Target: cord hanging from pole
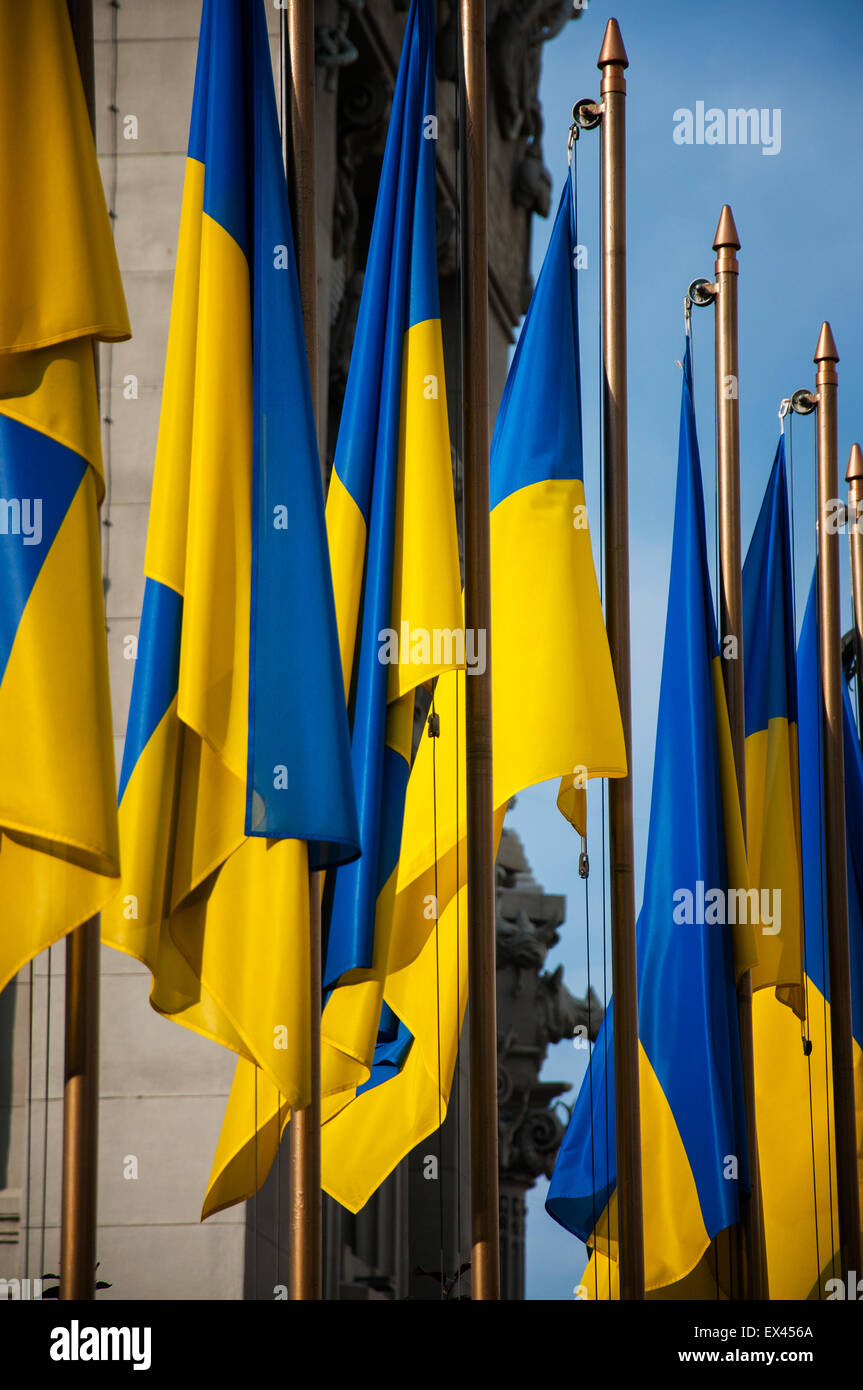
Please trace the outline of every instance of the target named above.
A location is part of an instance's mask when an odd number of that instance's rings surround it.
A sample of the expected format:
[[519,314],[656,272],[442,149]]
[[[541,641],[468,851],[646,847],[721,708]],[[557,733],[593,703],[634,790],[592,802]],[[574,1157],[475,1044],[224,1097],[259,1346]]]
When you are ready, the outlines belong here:
[[[466,528],[464,484],[465,435],[464,430],[464,347],[463,332],[455,333],[457,370],[454,391],[456,403],[456,424],[454,432],[454,483],[456,492],[457,534],[460,539],[461,576],[463,589],[465,576],[464,551]],[[464,227],[464,170],[463,166],[464,96],[463,84],[456,85],[455,119],[453,132],[454,146],[456,221],[455,227],[459,330],[465,319]],[[471,1249],[470,1237],[463,1243],[462,1170],[464,1149],[461,1041],[460,1032],[455,1064],[456,1148],[456,1269],[460,1271],[467,1262],[463,1256],[464,1245]],[[455,909],[457,1018],[460,1013],[461,985],[461,859],[460,792],[459,781],[461,762],[458,680],[456,675],[455,722],[455,772],[456,902]],[[457,24],[457,72],[464,72],[462,27]]]
[[[601,789],[601,876],[603,1012],[607,1011],[609,1003],[608,980],[608,852],[607,782],[602,778]],[[601,370],[597,377],[598,450],[597,454],[600,552],[599,575],[600,600],[605,613],[605,492],[602,473],[605,441],[603,383]],[[605,1173],[609,1173],[610,1161],[609,1060],[608,1049],[608,1029],[603,1029],[603,1078],[605,1123],[604,1131]],[[597,316],[598,334],[598,362],[603,363],[604,324],[602,288],[600,283],[599,287]],[[597,245],[602,245],[602,202],[600,197],[597,201]],[[612,1300],[611,1260],[607,1263],[608,1299]]]
[[445,1264],[445,1247],[443,1175],[443,1116],[441,1046],[440,967],[439,934],[439,902],[436,760],[437,740],[440,734],[440,722],[436,711],[433,691],[431,701],[431,709],[427,723],[427,732],[432,741],[432,780],[434,864],[434,914],[436,1017],[438,1113],[438,1181],[441,1300],[446,1297],[447,1275]]
[[[826,858],[824,818],[819,814],[819,874],[820,882],[822,979],[829,980],[826,911]],[[827,1020],[827,1011],[823,1008],[823,1046],[825,1089],[825,1107],[828,1155],[832,1152],[831,1125],[831,1079],[829,1067],[830,1043]],[[836,1223],[834,1213],[834,1190],[832,1167],[828,1162],[828,1185],[831,1239],[831,1273],[837,1274],[837,1254],[835,1237]],[[819,805],[823,807],[824,797],[823,760],[823,733],[819,727],[818,739],[819,747],[818,767],[819,781]],[[815,490],[814,509],[818,518],[817,475],[817,434],[813,443],[813,461],[812,476]],[[816,586],[820,585],[818,570],[821,547],[821,528],[816,524]],[[817,664],[818,710],[823,706],[823,689],[821,665],[820,660]]]
[[[804,919],[803,940],[803,969],[805,985],[805,1016],[800,1022],[801,1046],[806,1059],[810,1138],[810,1148],[813,1191],[813,1207],[816,1265],[815,1283],[818,1288],[818,1296],[821,1301],[820,1272],[821,1268],[817,1168],[814,1127],[814,1106],[812,1082],[812,1041],[811,1036],[806,933]],[[798,634],[796,590],[797,551],[796,546],[796,513],[793,452],[793,427],[794,415],[791,398],[783,398],[778,411],[781,434],[785,434],[785,418],[788,417],[788,459],[790,530],[792,566],[792,618],[795,642]]]

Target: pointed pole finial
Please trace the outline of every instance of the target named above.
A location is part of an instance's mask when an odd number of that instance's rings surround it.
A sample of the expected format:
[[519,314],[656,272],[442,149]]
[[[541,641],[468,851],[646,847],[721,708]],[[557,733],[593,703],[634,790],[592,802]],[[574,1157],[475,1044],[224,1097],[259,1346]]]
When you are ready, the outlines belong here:
[[829,321],[823,321],[813,360],[817,363],[825,361],[839,362],[839,356]]
[[741,245],[733,215],[730,205],[725,204],[722,209],[713,243],[713,249],[717,251],[723,248],[729,247],[739,250]]
[[601,49],[597,64],[599,68],[614,64],[625,68],[629,66],[628,60],[617,19],[610,18],[607,24]]
[[863,481],[863,451],[858,443],[855,442],[851,448],[848,465],[845,477],[848,483]]

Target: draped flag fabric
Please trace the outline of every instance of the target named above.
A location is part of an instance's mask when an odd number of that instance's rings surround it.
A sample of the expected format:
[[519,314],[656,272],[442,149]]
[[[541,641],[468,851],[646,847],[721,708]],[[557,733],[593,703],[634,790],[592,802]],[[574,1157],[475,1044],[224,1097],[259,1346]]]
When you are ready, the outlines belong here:
[[[748,1190],[748,1168],[734,978],[755,960],[751,927],[727,925],[741,916],[747,880],[743,835],[708,568],[702,485],[692,396],[690,348],[686,340],[674,530],[643,900],[637,930],[646,1289],[655,1290],[683,1279],[695,1269],[714,1235],[738,1220],[740,1189]],[[612,1262],[617,1258],[613,1041],[613,1006],[610,1002],[558,1156],[546,1204],[550,1215]],[[607,1296],[607,1286],[600,1280],[599,1297]]]
[[759,895],[759,961],[751,976],[753,990],[775,985],[778,998],[802,1018],[805,1011],[803,981],[803,920],[795,651],[791,555],[784,439],[781,435],[770,478],[743,569],[743,624],[744,632],[747,842],[750,882]]
[[[514,355],[496,423],[490,460],[493,732],[495,829],[497,843],[510,798],[522,788],[578,770],[584,777],[625,774],[626,760],[619,709],[593,563],[584,494],[579,382],[575,200],[569,179],[563,190],[546,257]],[[409,1150],[438,1127],[446,1113],[467,992],[464,706],[465,681],[476,678],[468,672],[440,676],[434,695],[441,737],[422,740],[408,783],[385,999],[414,1041],[382,1082],[359,1092],[324,1125],[322,1162],[325,1190],[356,1212]],[[428,921],[430,903],[437,905],[437,926]]]
[[202,18],[146,558],[144,601],[120,786],[123,888],[103,926],[109,942],[142,960],[153,973],[151,1002],[157,1010],[230,1048],[261,1071],[291,1106],[309,1104],[309,870],[356,858],[359,840],[318,456],[264,7],[260,0],[205,0]]
[[[441,673],[465,665],[465,640],[437,278],[435,212],[437,118],[435,114],[434,12],[431,0],[414,0],[407,19],[326,511],[345,690],[350,699],[353,771],[359,811],[362,858],[328,877],[325,893],[324,1009],[322,1023],[322,1086],[326,1116],[362,1088],[395,1071],[411,1045],[411,1034],[384,1001],[384,980],[393,962],[392,922],[406,790],[413,749],[415,691]],[[249,1193],[270,1167],[288,1113],[270,1085],[239,1063],[207,1196],[207,1214]],[[430,934],[434,920],[426,913],[420,940]],[[405,949],[412,960],[420,946],[413,941]]]
[[583,774],[570,773],[561,778],[557,801],[558,809],[582,837],[586,837],[587,829],[587,810],[586,787],[583,783]]
[[[771,1299],[826,1298],[825,1280],[840,1275],[835,1166],[829,976],[827,958],[821,741],[821,695],[816,574],[813,578],[797,651],[800,774],[805,932],[806,1029],[769,991],[760,991],[753,999],[756,1100],[768,1280]],[[843,723],[852,1023],[859,1166],[863,1174],[863,758],[846,688]]]
[[0,766],[0,989],[36,954],[99,911],[116,890],[119,862],[112,729],[100,549],[99,509],[104,495],[94,341],[119,341],[130,337],[128,317],[65,0],[23,5],[16,0],[0,0],[0,179],[7,203],[0,227]]

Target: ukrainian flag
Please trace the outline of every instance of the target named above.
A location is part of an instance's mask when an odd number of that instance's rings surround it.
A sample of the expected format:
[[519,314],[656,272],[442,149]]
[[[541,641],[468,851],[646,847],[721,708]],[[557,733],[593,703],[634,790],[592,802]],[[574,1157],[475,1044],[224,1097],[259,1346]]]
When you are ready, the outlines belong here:
[[[490,459],[493,727],[495,834],[499,838],[508,801],[522,788],[583,768],[585,776],[624,775],[626,762],[620,714],[592,557],[584,494],[579,378],[575,198],[569,179],[563,190],[546,257],[513,358],[495,428]],[[393,1016],[413,1040],[406,1051],[396,1029],[389,1044],[397,1055],[382,1060],[379,1084],[366,1087],[325,1124],[321,1146],[324,1188],[349,1210],[358,1211],[402,1158],[439,1125],[446,1111],[467,994],[466,825],[464,746],[464,686],[471,674],[442,675],[434,692],[441,737],[422,741],[408,783],[384,996]]]
[[359,840],[316,438],[265,16],[261,0],[206,0],[203,9],[146,558],[144,603],[120,787],[123,890],[104,922],[107,940],[143,961],[153,973],[151,1003],[163,1014],[223,1044],[257,1067],[291,1106],[309,1104],[308,871],[357,857]]
[[[436,261],[435,210],[437,128],[432,0],[414,0],[408,15],[387,138],[358,320],[326,509],[345,691],[350,703],[353,773],[358,803],[362,858],[328,877],[324,898],[326,932],[322,1032],[322,1090],[327,1114],[376,1077],[398,1065],[412,1040],[384,1002],[406,791],[413,750],[415,692],[417,688],[464,664],[464,632]],[[288,1111],[275,1092],[241,1062],[237,1071],[205,1205],[208,1214],[254,1191],[256,1156],[258,1185],[270,1168]]]
[[[821,694],[816,573],[812,582],[797,653],[805,943],[806,1029],[766,991],[755,996],[753,1008],[758,1126],[768,1278],[771,1299],[826,1298],[825,1279],[840,1276],[833,1117],[832,1062],[823,831],[823,776],[821,762]],[[863,760],[848,693],[845,688],[843,728],[853,1049],[859,1162],[863,1173],[863,833]]]
[[760,890],[761,908],[767,907],[773,920],[761,926],[758,964],[752,972],[753,991],[775,985],[777,997],[800,1017],[805,1015],[803,980],[803,922],[794,616],[784,437],[781,435],[768,485],[743,569],[743,627],[744,631],[747,840],[750,882]]
[[[747,882],[740,812],[709,577],[702,486],[692,394],[690,346],[686,340],[676,503],[644,892],[637,928],[646,1289],[653,1290],[672,1284],[695,1270],[714,1235],[739,1220],[739,1195],[749,1184],[734,975],[753,963],[751,937],[744,931],[735,942],[727,925],[729,890]],[[546,1205],[552,1217],[592,1247],[602,1262],[617,1259],[613,1036],[613,1009],[610,1003],[553,1174]],[[595,1293],[589,1276],[585,1281],[588,1297]],[[597,1295],[608,1294],[603,1280]]]
[[100,911],[116,890],[119,862],[111,715],[100,550],[99,510],[104,494],[94,342],[126,340],[130,328],[67,9],[64,0],[0,1],[0,183],[6,194],[6,211],[0,222],[0,590],[0,971],[0,990],[28,960]]

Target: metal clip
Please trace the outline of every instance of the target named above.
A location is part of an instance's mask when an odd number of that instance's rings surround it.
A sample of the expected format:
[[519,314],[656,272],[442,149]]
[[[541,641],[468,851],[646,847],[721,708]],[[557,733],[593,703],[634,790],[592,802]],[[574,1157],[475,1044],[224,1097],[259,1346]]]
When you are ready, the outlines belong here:
[[568,166],[571,167],[572,161],[572,152],[579,135],[579,128],[574,121],[569,128],[567,147],[567,158]]
[[589,875],[589,859],[586,846],[586,840],[582,839],[582,848],[578,862],[578,871],[580,879],[587,879]]
[[436,738],[440,736],[440,717],[436,712],[432,711],[428,717],[428,736],[431,738]]

